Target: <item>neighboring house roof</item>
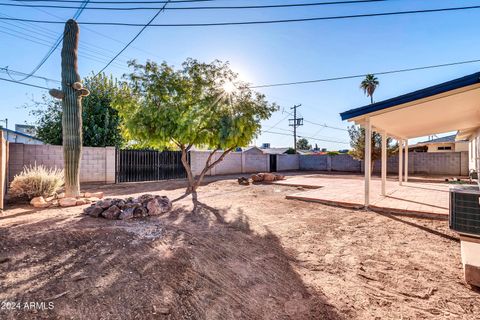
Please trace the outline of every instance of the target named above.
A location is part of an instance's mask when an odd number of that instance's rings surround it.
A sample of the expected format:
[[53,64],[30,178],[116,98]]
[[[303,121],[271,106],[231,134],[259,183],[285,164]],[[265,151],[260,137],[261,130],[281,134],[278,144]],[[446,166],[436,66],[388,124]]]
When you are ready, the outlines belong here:
[[17,135],[42,142],[44,142],[43,141],[33,136],[20,132],[5,128],[2,127],[1,129],[2,131]]
[[459,78],[446,82],[409,93],[379,102],[353,109],[340,113],[342,120],[347,120],[373,112],[379,111],[385,109],[402,104],[414,101],[457,89],[475,84],[480,83],[480,72],[476,73]]
[[419,142],[418,144],[423,144],[440,143],[453,143],[455,142],[456,134],[452,135],[451,135],[434,139],[426,141]]
[[284,154],[290,148],[269,148],[265,149],[261,149],[263,153],[268,154]]

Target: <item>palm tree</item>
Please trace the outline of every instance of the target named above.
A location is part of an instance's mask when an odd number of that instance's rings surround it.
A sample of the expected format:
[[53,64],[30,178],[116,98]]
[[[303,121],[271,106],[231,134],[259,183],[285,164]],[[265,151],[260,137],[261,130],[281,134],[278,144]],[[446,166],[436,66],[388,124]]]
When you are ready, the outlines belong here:
[[379,83],[378,78],[374,76],[376,75],[371,74],[367,74],[364,80],[362,81],[360,85],[360,89],[362,89],[366,95],[370,97],[371,101],[372,105],[373,103],[373,95],[376,89],[379,85]]

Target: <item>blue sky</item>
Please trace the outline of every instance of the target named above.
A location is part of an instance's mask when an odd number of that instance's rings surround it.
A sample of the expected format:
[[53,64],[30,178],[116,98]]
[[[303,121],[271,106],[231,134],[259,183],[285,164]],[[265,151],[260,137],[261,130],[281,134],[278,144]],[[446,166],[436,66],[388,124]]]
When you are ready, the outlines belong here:
[[[480,58],[479,25],[480,9],[464,11],[283,24],[194,28],[150,28],[105,71],[117,77],[128,71],[125,61],[134,58],[142,62],[148,59],[179,65],[188,56],[207,62],[216,59],[229,61],[242,78],[254,85],[334,77],[355,74],[361,74]],[[159,23],[177,23],[281,19],[341,15],[472,5],[477,5],[478,1],[427,0],[423,1],[392,0],[378,3],[348,4],[300,8],[231,11],[166,11],[155,20]],[[349,124],[341,121],[338,112],[368,104],[369,100],[359,88],[360,78],[333,82],[258,89],[288,112],[293,104],[302,104],[299,113],[307,120],[345,129]],[[0,66],[24,72],[30,72],[49,49],[49,45],[62,33],[63,26],[10,22],[0,22]],[[140,27],[81,26],[79,69],[81,75],[100,70],[138,31]],[[378,101],[478,71],[480,63],[390,75],[379,76],[380,84],[374,98]],[[33,99],[39,99],[44,91],[37,89],[0,81],[0,118],[8,118],[10,129],[16,123],[34,122],[23,105]],[[309,142],[331,150],[348,148],[348,136],[346,131],[324,128],[308,122],[298,130],[300,135],[318,138]],[[132,13],[85,10],[78,21],[114,21],[144,23],[154,15],[154,11],[141,11]],[[64,10],[0,7],[0,14],[16,17],[51,20],[66,19],[74,15],[75,9]],[[60,79],[60,52],[56,51],[36,75]],[[272,131],[288,134],[287,114],[280,111],[262,124],[265,130],[278,123]],[[269,142],[273,146],[291,146],[293,138],[264,132],[255,142],[259,144]],[[281,1],[217,0],[211,5],[228,5],[314,2],[313,0]],[[29,82],[53,88],[57,84],[29,78]],[[320,141],[323,139],[345,142],[345,144]],[[1,72],[0,77],[9,77]]]

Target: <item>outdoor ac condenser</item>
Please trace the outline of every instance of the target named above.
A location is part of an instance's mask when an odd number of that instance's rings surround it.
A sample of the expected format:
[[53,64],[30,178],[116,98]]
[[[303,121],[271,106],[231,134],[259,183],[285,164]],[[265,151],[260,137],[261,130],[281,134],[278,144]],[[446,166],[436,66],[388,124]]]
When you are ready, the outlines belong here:
[[468,185],[470,186],[458,186],[450,189],[450,209],[449,224],[451,229],[456,231],[461,234],[476,236],[480,237],[480,192],[478,186]]
[[451,229],[457,231],[460,235],[462,262],[464,270],[465,281],[469,284],[475,286],[480,287],[480,191],[478,186],[472,185],[467,186],[458,186],[450,189],[450,207],[449,224]]

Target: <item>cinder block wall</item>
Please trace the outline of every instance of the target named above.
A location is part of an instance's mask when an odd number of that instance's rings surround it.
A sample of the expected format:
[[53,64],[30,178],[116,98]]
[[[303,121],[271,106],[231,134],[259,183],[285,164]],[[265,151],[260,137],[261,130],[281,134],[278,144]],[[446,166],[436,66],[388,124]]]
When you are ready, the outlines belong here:
[[[441,175],[464,176],[468,175],[469,161],[469,157],[468,152],[453,152],[419,153],[409,152],[409,174]],[[356,160],[347,154],[333,156],[325,155],[300,155],[300,170],[307,170],[332,171],[347,172],[363,172],[364,168],[363,161]],[[398,174],[398,155],[387,158],[387,173]],[[374,172],[377,173],[381,172],[381,160],[376,160],[374,166]]]
[[[222,161],[207,172],[207,175],[235,174],[240,173],[264,172],[269,170],[269,156],[255,150],[250,150],[246,152],[234,152],[227,154]],[[210,151],[190,151],[190,157],[192,172],[195,175],[199,175],[203,169],[210,153]],[[212,158],[211,163],[221,156],[221,152],[217,152]]]
[[[10,159],[9,164],[9,181],[12,181],[15,175],[21,172],[25,166],[36,164],[52,168],[55,167],[62,169],[64,167],[63,160],[63,153],[62,146],[46,145],[32,145],[11,143],[9,150]],[[83,147],[80,172],[80,182],[86,182],[115,183],[115,147],[98,148],[96,147]]]
[[296,154],[281,154],[277,155],[277,171],[286,171],[299,170],[300,166],[300,155]]

